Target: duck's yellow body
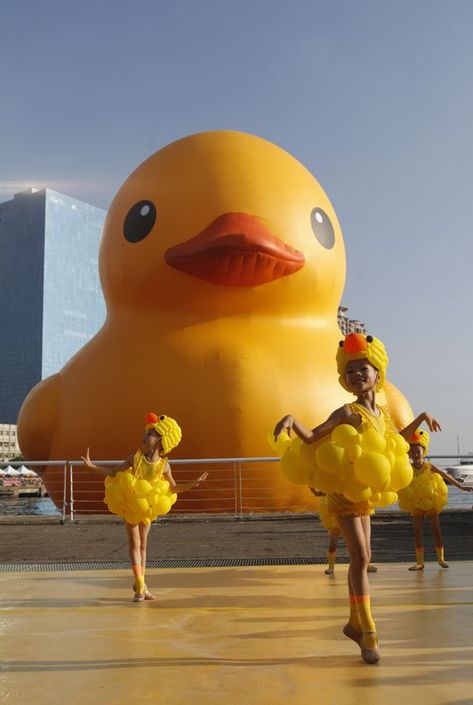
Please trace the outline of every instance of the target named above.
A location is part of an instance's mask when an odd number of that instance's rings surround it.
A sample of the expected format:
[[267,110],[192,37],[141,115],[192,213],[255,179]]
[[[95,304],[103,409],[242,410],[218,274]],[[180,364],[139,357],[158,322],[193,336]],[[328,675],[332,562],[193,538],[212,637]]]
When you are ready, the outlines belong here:
[[[325,419],[332,410],[352,399],[338,384],[335,357],[340,334],[337,324],[337,310],[345,281],[345,254],[341,230],[334,210],[325,192],[306,168],[284,150],[260,138],[239,132],[221,131],[198,134],[179,140],[153,155],[134,171],[117,193],[105,221],[100,254],[100,274],[107,305],[107,319],[102,329],[59,373],[36,386],[24,402],[19,419],[19,437],[23,453],[27,458],[55,459],[80,457],[88,445],[94,458],[119,458],[128,455],[141,435],[142,411],[152,407],[177,419],[184,434],[175,458],[267,456],[266,432],[282,414],[293,413],[311,428]],[[284,481],[276,465],[264,469],[264,489],[247,506],[254,509],[305,508],[313,502],[309,491]],[[394,418],[408,418],[411,410],[401,394],[388,387],[387,395],[399,395],[391,408]],[[76,484],[76,493],[95,480],[84,470]],[[199,493],[199,502],[212,487],[208,482]]]

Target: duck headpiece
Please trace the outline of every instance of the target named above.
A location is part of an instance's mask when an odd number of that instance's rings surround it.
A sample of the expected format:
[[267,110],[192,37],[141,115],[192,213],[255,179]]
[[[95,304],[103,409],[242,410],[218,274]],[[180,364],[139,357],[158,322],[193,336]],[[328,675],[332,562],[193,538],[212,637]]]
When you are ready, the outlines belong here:
[[345,378],[345,370],[349,361],[361,359],[365,358],[375,367],[379,374],[379,378],[376,388],[377,392],[381,390],[386,380],[386,370],[388,363],[388,357],[384,345],[380,340],[369,335],[365,335],[357,333],[349,333],[339,344],[336,359],[340,385],[349,392]]
[[166,455],[174,448],[178,445],[182,437],[182,432],[177,422],[172,418],[165,415],[158,415],[152,412],[148,412],[145,416],[145,423],[146,421],[145,431],[153,429],[161,436],[163,449]]
[[409,442],[412,445],[418,444],[424,449],[424,453],[428,452],[430,441],[430,436],[428,432],[423,430],[417,429],[413,434]]

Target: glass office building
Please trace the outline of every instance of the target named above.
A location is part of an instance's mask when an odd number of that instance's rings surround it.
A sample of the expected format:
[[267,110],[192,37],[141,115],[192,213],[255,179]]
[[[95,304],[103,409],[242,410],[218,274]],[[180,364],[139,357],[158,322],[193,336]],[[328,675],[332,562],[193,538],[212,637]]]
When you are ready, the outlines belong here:
[[0,349],[0,423],[16,423],[18,412],[25,397],[32,387],[42,379],[58,371],[100,328],[105,318],[105,306],[98,276],[98,248],[106,211],[49,189],[36,191],[32,189],[18,194],[11,200],[0,204],[0,329],[2,334]]

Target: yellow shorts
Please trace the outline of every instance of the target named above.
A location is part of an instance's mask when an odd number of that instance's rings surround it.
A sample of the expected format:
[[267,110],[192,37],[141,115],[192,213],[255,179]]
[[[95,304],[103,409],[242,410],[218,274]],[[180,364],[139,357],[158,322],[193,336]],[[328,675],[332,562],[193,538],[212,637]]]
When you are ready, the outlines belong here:
[[356,502],[351,502],[342,495],[338,494],[327,495],[327,503],[329,511],[338,517],[353,516],[369,516],[373,514],[374,510],[368,501]]

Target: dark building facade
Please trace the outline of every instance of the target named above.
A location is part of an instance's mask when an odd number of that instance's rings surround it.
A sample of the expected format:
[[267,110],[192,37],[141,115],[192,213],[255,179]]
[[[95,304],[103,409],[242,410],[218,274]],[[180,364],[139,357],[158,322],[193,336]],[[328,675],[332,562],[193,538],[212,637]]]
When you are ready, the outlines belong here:
[[25,397],[32,387],[42,379],[60,370],[70,357],[90,339],[101,326],[105,317],[105,308],[98,275],[98,249],[101,232],[106,213],[100,209],[49,189],[36,191],[32,189],[18,194],[11,200],[0,204],[0,278],[1,286],[0,327],[2,338],[0,349],[0,423],[16,423],[18,412]]

